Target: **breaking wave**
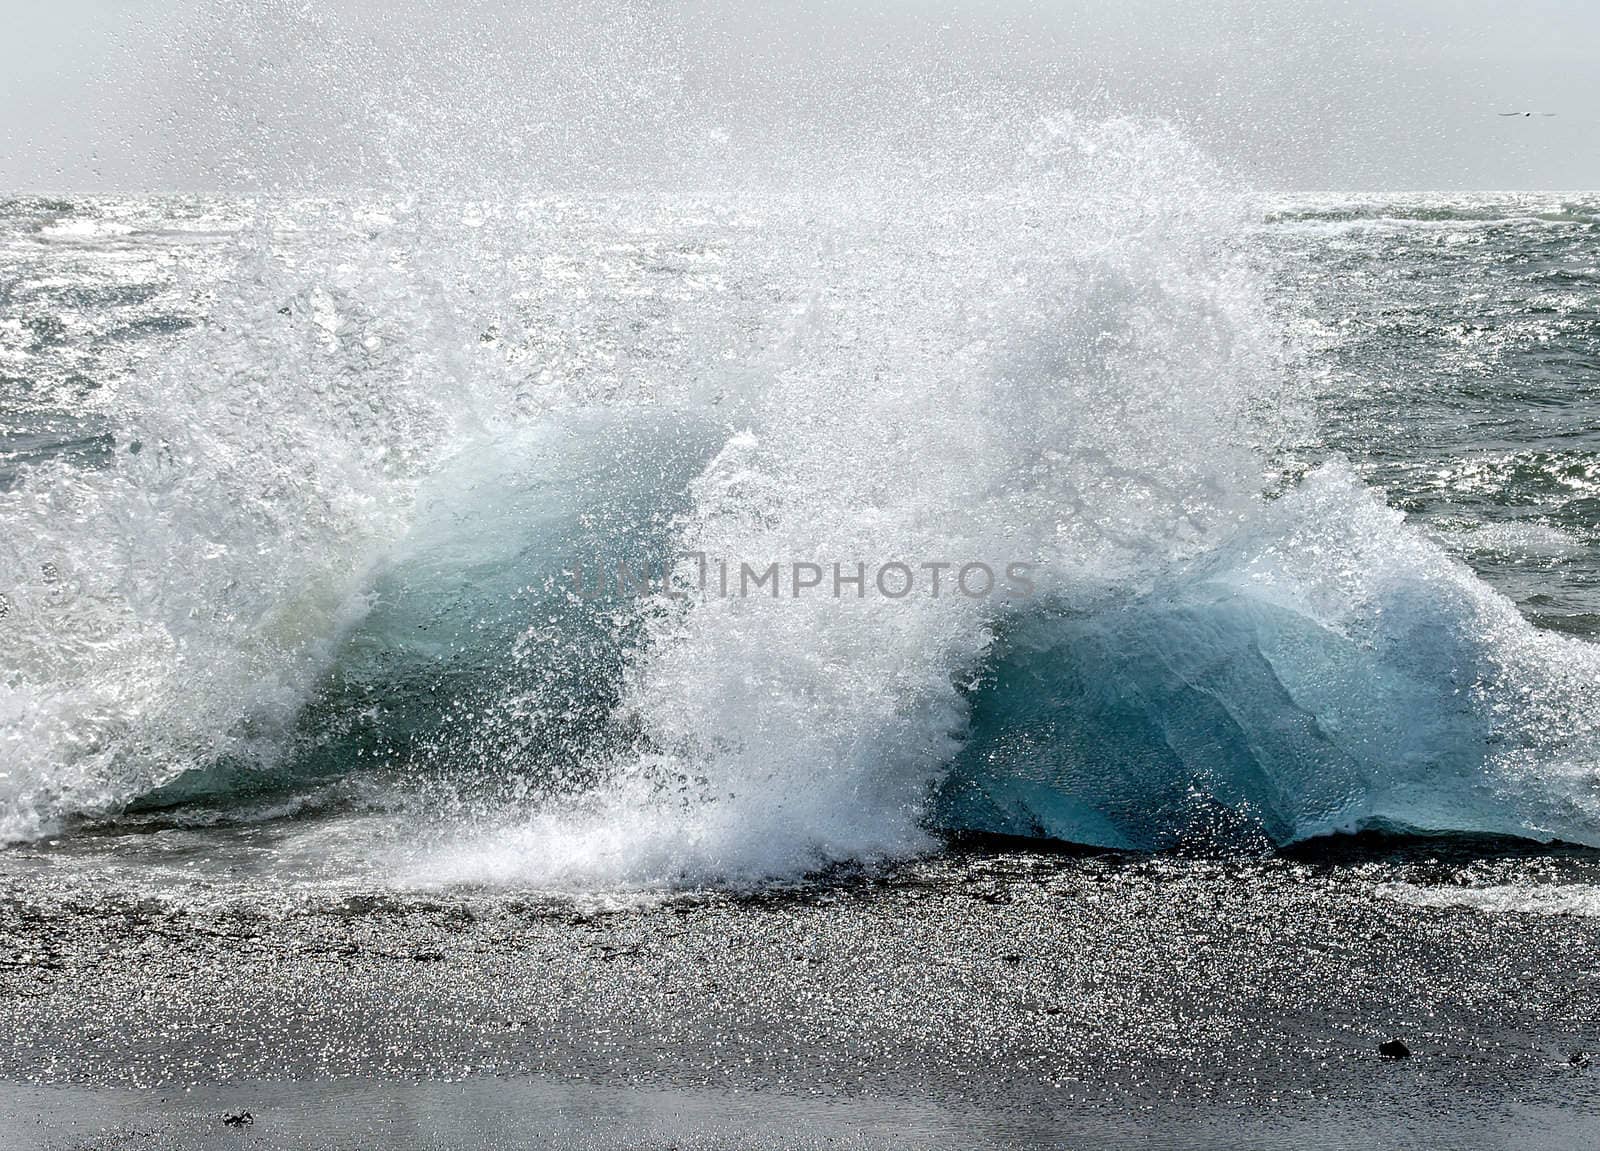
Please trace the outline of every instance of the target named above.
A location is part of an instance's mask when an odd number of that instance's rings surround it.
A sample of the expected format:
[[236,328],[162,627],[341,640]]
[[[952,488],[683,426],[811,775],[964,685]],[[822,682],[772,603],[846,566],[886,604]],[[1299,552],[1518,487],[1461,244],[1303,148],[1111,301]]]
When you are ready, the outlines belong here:
[[[113,429],[105,458],[31,463],[1,495],[0,836],[24,839],[148,805],[208,803],[365,772],[406,798],[421,841],[403,860],[410,882],[503,881],[567,888],[754,881],[926,851],[941,829],[972,829],[1123,848],[1284,842],[1359,828],[1492,832],[1600,843],[1600,660],[1591,644],[1545,633],[1361,486],[1341,460],[1317,456],[1300,357],[1251,235],[1260,213],[1181,133],[1161,124],[1020,115],[1014,109],[911,163],[886,159],[694,198],[684,193],[241,204],[206,322],[80,415]],[[998,595],[704,594],[691,557],[757,564],[1029,565],[1030,595]],[[625,596],[585,597],[571,569],[589,555],[661,572],[664,580]],[[116,243],[138,242],[137,213],[122,213]]]

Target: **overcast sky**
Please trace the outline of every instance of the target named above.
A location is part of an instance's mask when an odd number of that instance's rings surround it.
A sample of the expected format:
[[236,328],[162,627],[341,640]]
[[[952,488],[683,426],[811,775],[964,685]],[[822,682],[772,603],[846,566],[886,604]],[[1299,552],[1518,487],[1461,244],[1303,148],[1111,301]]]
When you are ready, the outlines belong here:
[[[1172,118],[1260,185],[1302,189],[1600,189],[1600,2],[1541,0],[1523,4],[1428,0],[1411,3],[1206,0],[1028,3],[1021,0],[776,4],[707,0],[694,4],[514,3],[509,0],[304,0],[247,4],[195,0],[0,0],[6,34],[0,41],[0,191],[211,190],[290,170],[359,181],[372,165],[397,163],[384,138],[406,133],[416,149],[482,147],[538,157],[529,139],[562,137],[563,156],[636,132],[670,103],[680,116],[764,125],[762,139],[773,141],[825,104],[871,103],[860,86],[900,68],[1036,92],[1041,103]],[[1557,113],[1525,119],[1496,115],[1511,110]]]

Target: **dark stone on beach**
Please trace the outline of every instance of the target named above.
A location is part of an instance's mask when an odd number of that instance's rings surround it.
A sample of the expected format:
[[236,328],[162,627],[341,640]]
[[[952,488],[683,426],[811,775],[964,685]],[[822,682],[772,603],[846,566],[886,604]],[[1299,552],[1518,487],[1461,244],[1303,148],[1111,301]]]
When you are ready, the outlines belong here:
[[445,958],[444,952],[439,951],[433,951],[425,950],[412,953],[411,960],[418,962],[442,962]]
[[1410,1056],[1411,1052],[1408,1046],[1399,1038],[1391,1038],[1390,1040],[1380,1043],[1378,1049],[1381,1056],[1391,1059],[1402,1059]]
[[1020,964],[1022,960],[1022,956],[1017,954],[1005,954],[999,957],[1003,963],[1014,965]]
[[224,1125],[232,1127],[240,1127],[252,1125],[254,1121],[251,1111],[246,1110],[240,1112],[224,1114],[222,1118]]

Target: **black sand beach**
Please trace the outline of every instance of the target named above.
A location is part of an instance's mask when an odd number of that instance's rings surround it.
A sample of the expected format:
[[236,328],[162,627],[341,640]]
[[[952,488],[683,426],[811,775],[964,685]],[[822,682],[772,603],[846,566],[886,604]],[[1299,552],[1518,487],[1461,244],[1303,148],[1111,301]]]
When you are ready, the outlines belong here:
[[[299,897],[185,899],[11,883],[4,904],[0,1147],[1005,1146],[1567,1146],[1593,1139],[1600,1041],[1600,918],[1414,904],[1486,887],[1593,878],[1600,865],[1591,855],[1525,847],[1425,844],[1350,847],[1338,857],[1217,861],[956,848],[924,863],[756,895],[702,895],[615,906],[484,893]],[[1382,1058],[1379,1042],[1403,1038],[1410,1058]]]

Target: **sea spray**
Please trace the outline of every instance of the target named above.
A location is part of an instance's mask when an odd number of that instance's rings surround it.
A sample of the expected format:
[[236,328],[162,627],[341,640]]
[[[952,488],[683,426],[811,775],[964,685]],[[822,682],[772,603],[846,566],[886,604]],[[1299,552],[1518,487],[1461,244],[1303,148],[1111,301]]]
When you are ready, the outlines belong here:
[[[314,58],[262,85],[295,84],[306,100],[226,108],[178,100],[197,161],[252,199],[224,210],[241,235],[195,271],[197,329],[64,419],[93,418],[110,450],[29,456],[0,492],[5,836],[28,837],[139,808],[193,804],[250,819],[240,793],[294,793],[325,779],[371,776],[386,803],[403,796],[415,844],[400,862],[413,881],[489,880],[582,888],[754,881],[926,850],[942,827],[1016,831],[1124,846],[1259,843],[1372,825],[1594,838],[1593,649],[1543,635],[1332,464],[1310,412],[1314,378],[1250,196],[1171,124],[1068,112],[1059,94],[923,67],[840,86],[771,85],[737,107],[714,79],[673,65],[683,40],[637,35],[661,20],[629,11],[597,30],[558,13],[545,22],[555,48],[615,37],[611,53],[555,52],[535,75],[494,24],[447,12],[390,36],[415,51],[416,68],[390,73],[353,15],[278,10],[279,16],[197,24],[188,47],[214,64],[174,83],[214,84],[295,42]],[[1035,597],[700,597],[645,593],[589,604],[569,586],[575,554],[625,555],[649,566],[701,554],[759,563],[853,556],[886,565],[1007,558],[1038,571]],[[154,242],[190,208],[133,203],[45,209],[33,243],[79,245],[94,260]]]
[[[833,253],[807,280],[807,296],[764,359],[765,378],[747,419],[691,486],[692,506],[677,525],[679,551],[699,555],[1029,556],[1050,596],[1088,602],[1155,579],[1174,564],[1222,545],[1261,498],[1265,463],[1255,444],[1272,440],[1294,397],[1258,281],[1226,245],[1245,219],[1243,206],[1176,132],[1127,122],[1083,126],[1069,120],[1037,122],[1018,143],[1015,166],[965,175],[960,195],[929,202],[919,188],[888,179],[869,197],[812,209]],[[926,850],[932,797],[968,731],[964,684],[983,669],[997,620],[1018,606],[965,597],[712,597],[647,602],[649,636],[629,668],[619,719],[636,735],[596,787],[431,859],[419,877],[502,878],[567,886],[750,880]]]

